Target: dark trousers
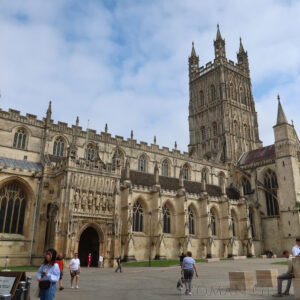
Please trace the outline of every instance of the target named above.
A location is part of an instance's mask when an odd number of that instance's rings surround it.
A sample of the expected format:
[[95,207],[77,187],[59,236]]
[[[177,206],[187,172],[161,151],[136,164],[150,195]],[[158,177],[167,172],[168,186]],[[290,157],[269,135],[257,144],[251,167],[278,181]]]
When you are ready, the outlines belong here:
[[193,279],[194,270],[192,269],[186,269],[188,270],[184,270],[184,277],[186,289],[187,290],[190,292],[191,292],[192,286],[192,277]]
[[289,293],[289,291],[290,289],[293,276],[293,274],[289,274],[286,273],[282,274],[277,277],[278,285],[278,294],[281,294],[282,292],[282,284],[283,280],[288,280],[286,288],[285,293]]
[[119,264],[118,265],[115,271],[116,272],[118,272],[119,269],[121,274],[122,270],[122,268],[121,263]]

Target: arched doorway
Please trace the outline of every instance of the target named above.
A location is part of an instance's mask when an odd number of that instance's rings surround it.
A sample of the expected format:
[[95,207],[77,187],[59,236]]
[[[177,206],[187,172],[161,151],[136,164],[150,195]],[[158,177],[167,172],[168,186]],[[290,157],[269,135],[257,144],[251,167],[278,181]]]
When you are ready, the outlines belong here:
[[78,255],[80,260],[81,266],[87,266],[87,258],[89,253],[93,254],[92,255],[92,263],[91,265],[96,267],[98,266],[99,252],[99,236],[96,230],[92,227],[87,227],[82,233],[80,237],[79,245],[78,250]]

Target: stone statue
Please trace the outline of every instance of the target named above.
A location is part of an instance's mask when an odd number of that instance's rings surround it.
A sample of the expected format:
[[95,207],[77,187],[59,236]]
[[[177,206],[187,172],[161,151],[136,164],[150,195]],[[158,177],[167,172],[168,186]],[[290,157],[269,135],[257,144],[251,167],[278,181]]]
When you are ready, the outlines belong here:
[[76,210],[78,208],[80,200],[80,195],[78,190],[76,190],[74,197],[74,203]]
[[93,205],[93,195],[90,191],[88,198],[88,207],[90,210]]
[[98,193],[95,198],[95,202],[96,210],[99,210],[100,202],[100,196]]
[[81,205],[82,209],[85,209],[85,207],[87,203],[87,194],[84,192],[83,192],[81,201]]

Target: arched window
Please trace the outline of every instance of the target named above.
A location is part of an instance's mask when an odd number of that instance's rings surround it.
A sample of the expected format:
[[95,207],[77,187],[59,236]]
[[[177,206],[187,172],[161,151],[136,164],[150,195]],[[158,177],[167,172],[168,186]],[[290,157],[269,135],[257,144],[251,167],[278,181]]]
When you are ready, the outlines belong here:
[[186,163],[183,167],[183,176],[184,180],[190,180],[190,169],[188,165]]
[[162,176],[169,176],[169,162],[166,160],[165,159],[162,163]]
[[163,232],[166,233],[170,233],[171,231],[171,217],[170,212],[168,208],[165,204],[162,209],[163,217]]
[[215,212],[212,209],[211,211],[211,218],[210,223],[212,235],[215,236],[217,235],[217,231],[216,218]]
[[245,92],[243,88],[244,87],[240,87],[240,97],[241,103],[246,104],[246,99]]
[[195,234],[195,223],[193,211],[191,207],[189,207],[188,210],[188,220],[189,224],[188,222],[189,228],[189,234]]
[[147,160],[145,156],[146,155],[141,155],[138,160],[138,171],[142,172],[146,172],[147,170]]
[[217,123],[215,122],[214,121],[212,126],[213,130],[213,134],[215,137],[218,133]]
[[20,149],[24,150],[26,145],[26,133],[24,129],[19,129],[19,130],[15,132],[13,144],[13,148]]
[[233,237],[236,237],[237,235],[237,220],[234,212],[231,212],[231,221],[232,233]]
[[225,180],[225,176],[223,172],[221,172],[218,177],[219,182],[219,186],[222,186],[224,184]]
[[253,239],[255,237],[255,233],[254,218],[254,214],[252,209],[250,207],[249,212],[249,219],[250,225],[251,235]]
[[245,123],[243,126],[243,132],[245,140],[246,138],[250,139],[250,136],[247,137],[248,133],[247,125]]
[[208,183],[208,173],[207,169],[203,169],[201,173],[202,181],[205,181],[203,182]]
[[243,177],[242,176],[241,184],[242,182],[243,191],[244,195],[251,194],[252,190],[251,191],[251,186],[250,182],[247,178]]
[[235,120],[234,119],[233,125],[234,135],[238,136],[236,135],[238,135],[238,122]]
[[267,214],[269,216],[278,216],[279,214],[279,210],[277,198],[277,191],[278,187],[276,174],[271,170],[268,170],[265,175],[264,178],[264,183],[266,200]]
[[86,149],[86,159],[90,161],[94,160],[95,158],[95,152],[96,154],[95,146],[92,144],[88,144],[88,145]]
[[216,97],[215,85],[214,87],[213,83],[210,87],[211,101],[215,101]]
[[54,141],[53,148],[53,155],[56,156],[62,157],[64,155],[64,151],[65,145],[64,140],[60,137],[58,138]]
[[24,190],[16,183],[11,183],[6,185],[0,189],[0,233],[12,233],[23,234],[23,227],[25,215],[26,203],[26,196]]
[[202,141],[205,141],[206,139],[206,135],[205,128],[203,125],[201,128],[201,135]]
[[124,158],[122,153],[118,148],[114,153],[112,160],[113,169],[114,168],[118,168],[123,167]]
[[142,232],[143,230],[143,210],[142,206],[139,201],[136,201],[133,207],[133,226],[132,230],[136,232]]
[[236,100],[236,94],[235,87],[233,83],[230,83],[230,97],[232,100]]
[[203,106],[204,104],[204,95],[203,91],[200,91],[200,106]]

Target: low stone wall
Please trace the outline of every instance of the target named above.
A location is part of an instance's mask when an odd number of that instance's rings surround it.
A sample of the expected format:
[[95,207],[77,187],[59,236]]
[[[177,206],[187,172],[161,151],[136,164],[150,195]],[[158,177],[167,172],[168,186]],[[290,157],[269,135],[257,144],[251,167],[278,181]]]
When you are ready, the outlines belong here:
[[295,259],[294,257],[292,261],[293,265],[293,269],[295,278],[293,280],[293,284],[295,299],[300,299],[300,257],[296,257]]

